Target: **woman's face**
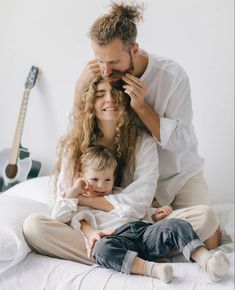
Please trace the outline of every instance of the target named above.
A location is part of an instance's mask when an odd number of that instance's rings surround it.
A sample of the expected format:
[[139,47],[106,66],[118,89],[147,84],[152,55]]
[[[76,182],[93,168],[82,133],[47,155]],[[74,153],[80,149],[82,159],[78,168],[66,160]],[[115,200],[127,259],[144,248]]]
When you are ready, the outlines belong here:
[[112,88],[109,82],[105,80],[102,80],[102,81],[98,83],[97,87],[95,103],[94,107],[95,109],[95,114],[98,121],[102,121],[117,122],[118,115],[118,111],[113,99],[112,90]]

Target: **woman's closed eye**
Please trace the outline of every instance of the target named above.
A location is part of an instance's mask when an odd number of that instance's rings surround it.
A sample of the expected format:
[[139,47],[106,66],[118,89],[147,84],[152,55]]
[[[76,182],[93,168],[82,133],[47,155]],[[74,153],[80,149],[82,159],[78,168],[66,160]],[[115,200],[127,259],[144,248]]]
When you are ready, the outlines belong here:
[[101,98],[105,96],[105,94],[101,93],[97,93],[96,96],[96,98]]
[[95,95],[97,99],[98,98],[101,98],[105,96],[106,90],[102,89],[98,90],[97,90]]

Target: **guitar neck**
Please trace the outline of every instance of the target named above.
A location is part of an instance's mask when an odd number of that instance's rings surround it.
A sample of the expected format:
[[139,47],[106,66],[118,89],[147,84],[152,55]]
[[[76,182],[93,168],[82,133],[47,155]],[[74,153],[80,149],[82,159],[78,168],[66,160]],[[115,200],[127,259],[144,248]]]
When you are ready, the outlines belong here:
[[20,146],[23,129],[25,119],[29,96],[30,91],[29,89],[25,89],[23,94],[23,98],[21,102],[20,112],[19,112],[17,124],[13,141],[10,158],[9,163],[10,164],[16,164],[19,154],[19,148]]

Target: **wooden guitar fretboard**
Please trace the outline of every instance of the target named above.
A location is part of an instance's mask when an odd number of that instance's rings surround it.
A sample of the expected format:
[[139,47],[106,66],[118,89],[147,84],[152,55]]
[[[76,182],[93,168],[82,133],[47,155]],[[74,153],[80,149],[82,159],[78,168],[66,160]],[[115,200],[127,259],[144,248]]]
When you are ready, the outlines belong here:
[[10,157],[9,164],[16,164],[18,159],[19,151],[24,124],[26,113],[26,111],[28,103],[30,90],[29,89],[25,89],[23,94],[23,98],[21,102],[21,105],[19,114],[16,128],[12,146],[11,153]]

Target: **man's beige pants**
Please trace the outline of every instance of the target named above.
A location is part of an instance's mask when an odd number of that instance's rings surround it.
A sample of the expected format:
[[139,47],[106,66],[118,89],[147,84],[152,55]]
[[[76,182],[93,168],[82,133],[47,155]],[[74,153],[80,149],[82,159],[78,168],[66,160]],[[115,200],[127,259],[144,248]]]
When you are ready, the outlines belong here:
[[[79,232],[72,229],[69,225],[56,221],[49,217],[38,214],[33,214],[26,219],[23,226],[24,235],[30,247],[35,251],[41,254],[50,256],[79,262],[90,265],[94,263],[89,258],[88,260],[84,239],[80,231]],[[177,193],[172,205],[175,210],[166,218],[177,218],[185,220],[190,223],[202,241],[204,241],[215,233],[219,225],[218,218],[215,212],[207,205],[208,201],[208,193],[207,186],[201,172],[190,179],[178,193]]]

